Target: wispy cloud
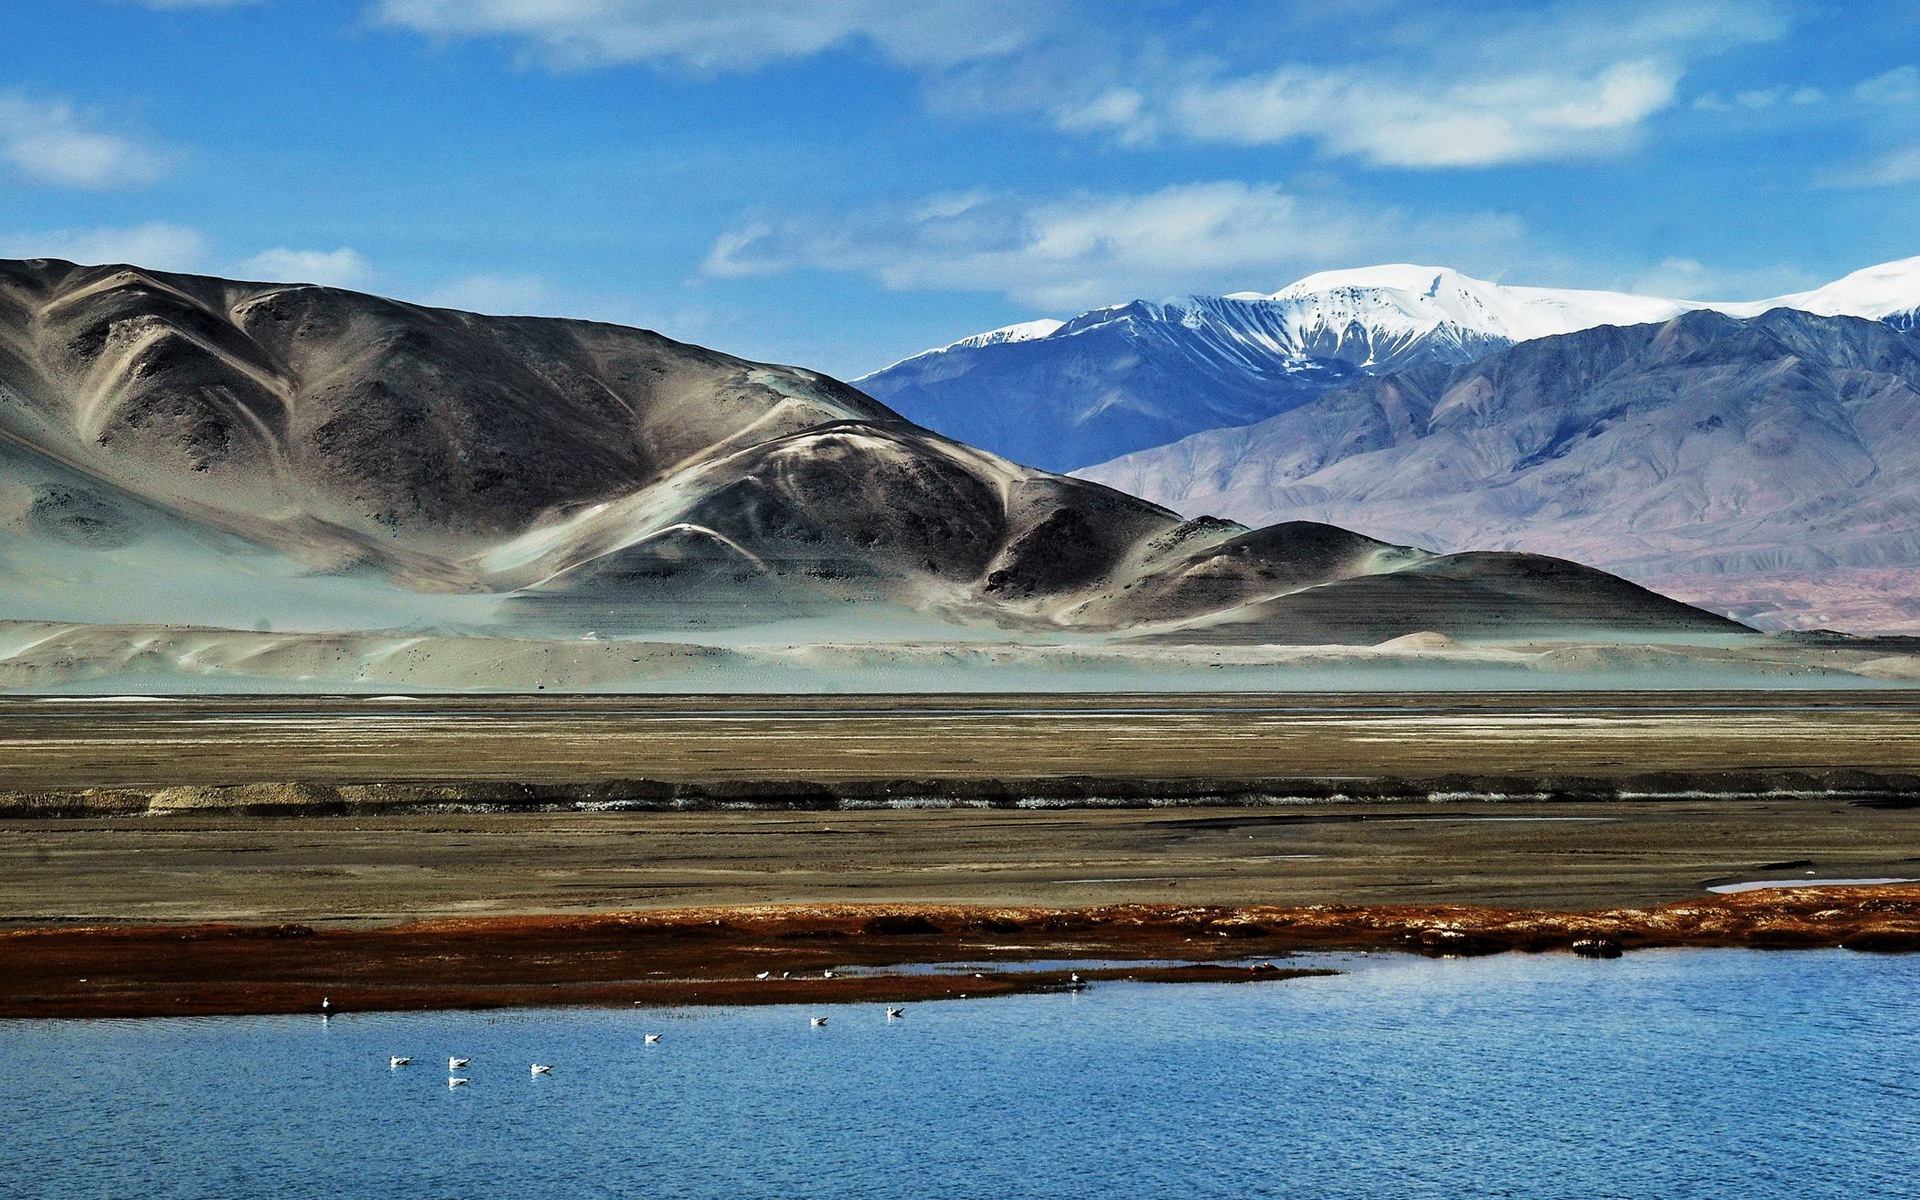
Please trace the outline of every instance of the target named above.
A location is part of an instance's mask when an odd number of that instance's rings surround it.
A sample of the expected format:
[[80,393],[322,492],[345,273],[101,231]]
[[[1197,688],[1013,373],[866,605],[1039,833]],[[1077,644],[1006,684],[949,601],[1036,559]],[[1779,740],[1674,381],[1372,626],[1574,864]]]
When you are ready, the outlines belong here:
[[206,269],[211,255],[209,240],[195,229],[164,223],[148,223],[132,227],[71,229],[0,235],[0,256],[15,258],[59,258],[85,264],[129,264],[160,270],[190,271]]
[[356,250],[346,247],[331,251],[289,249],[283,247],[262,251],[238,265],[242,276],[273,281],[311,283],[344,288],[363,287],[372,280],[374,273],[371,263]]
[[1823,103],[1828,98],[1820,89],[1808,86],[1790,89],[1782,84],[1769,88],[1738,91],[1728,100],[1715,90],[1699,95],[1692,104],[1695,109],[1713,112],[1726,112],[1738,109],[1762,111],[1785,105],[1805,107]]
[[[377,22],[438,37],[498,37],[517,42],[532,59],[571,69],[642,62],[708,71],[739,71],[861,44],[896,63],[923,71],[936,108],[1033,112],[1064,133],[1105,136],[1130,147],[1174,141],[1258,146],[1300,141],[1326,154],[1387,167],[1470,167],[1595,156],[1631,146],[1649,117],[1673,105],[1680,80],[1695,61],[1733,47],[1778,38],[1788,29],[1783,0],[1621,0],[1615,3],[1488,3],[1481,0],[1370,0],[1331,7],[1287,5],[1260,16],[1199,5],[1187,19],[1170,20],[1166,6],[1066,0],[1050,6],[1004,0],[801,0],[769,5],[760,0],[377,0],[371,11]],[[1767,102],[1802,97],[1784,90]]]
[[30,182],[53,186],[100,190],[141,186],[155,182],[166,172],[168,155],[124,135],[101,130],[65,99],[40,98],[16,91],[0,93],[0,160],[10,172]]
[[1898,105],[1910,104],[1920,101],[1920,69],[1909,64],[1863,81],[1854,88],[1854,97],[1863,102],[1873,104]]
[[1884,151],[1862,163],[1829,172],[1818,181],[1825,188],[1874,188],[1903,186],[1920,182],[1920,144],[1909,144]]
[[938,66],[1006,52],[1024,44],[1043,21],[1040,6],[1004,0],[802,0],[768,4],[761,0],[379,0],[372,10],[378,22],[441,37],[498,36],[522,40],[538,59],[563,67],[589,67],[623,63],[665,63],[705,70],[746,70],[775,60],[808,57],[842,45],[865,43],[898,63]]
[[1135,74],[1122,85],[1053,102],[1047,112],[1055,127],[1072,132],[1107,131],[1124,143],[1143,144],[1169,139],[1250,145],[1308,141],[1324,154],[1386,167],[1443,168],[1588,157],[1630,147],[1648,118],[1674,104],[1679,82],[1693,61],[1734,46],[1778,38],[1788,26],[1776,5],[1725,0],[1639,0],[1626,5],[1558,5],[1499,11],[1424,6],[1419,14],[1399,10],[1398,23],[1332,61],[1296,61],[1239,73],[1186,61]]
[[707,255],[705,273],[734,279],[814,268],[865,275],[890,289],[998,292],[1038,309],[1067,310],[1178,291],[1272,289],[1310,271],[1385,259],[1410,258],[1479,264],[1515,249],[1525,232],[1515,217],[1485,213],[1418,220],[1398,210],[1368,208],[1334,196],[1303,194],[1275,184],[1211,182],[1175,186],[1144,194],[1068,194],[1039,197],[981,193],[936,197],[910,204],[881,206],[843,217],[814,216],[745,222],[721,237]]

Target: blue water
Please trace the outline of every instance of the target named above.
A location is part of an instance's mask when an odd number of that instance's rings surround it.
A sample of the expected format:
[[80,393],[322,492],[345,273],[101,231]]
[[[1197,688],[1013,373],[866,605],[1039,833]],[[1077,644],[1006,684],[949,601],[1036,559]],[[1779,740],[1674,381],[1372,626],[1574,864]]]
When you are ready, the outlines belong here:
[[[1234,985],[1102,985],[1086,993],[918,1005],[890,1024],[877,1006],[635,1011],[579,1010],[108,1022],[0,1022],[0,1197],[327,1197],[1214,1197],[1883,1197],[1920,1195],[1920,959],[1833,952],[1673,951],[1597,963],[1562,955],[1434,961],[1376,954],[1340,978]],[[447,1088],[447,1055],[471,1056],[470,1087]],[[412,1054],[416,1066],[389,1071],[389,1054]],[[551,1077],[530,1077],[532,1061],[555,1064]]]

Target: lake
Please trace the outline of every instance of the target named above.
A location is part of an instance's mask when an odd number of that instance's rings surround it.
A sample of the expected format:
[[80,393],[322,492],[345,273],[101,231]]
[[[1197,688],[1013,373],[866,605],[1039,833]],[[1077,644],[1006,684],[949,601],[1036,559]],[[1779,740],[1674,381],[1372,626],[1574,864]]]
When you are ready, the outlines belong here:
[[[26,1198],[695,1197],[1856,1197],[1916,1195],[1920,1178],[1920,956],[1694,950],[1639,953],[1599,963],[1558,955],[1432,961],[1400,955],[1312,956],[1350,974],[1266,985],[1101,985],[1088,992],[916,1005],[891,1022],[879,1007],[525,1011],[132,1021],[0,1021],[0,1197]],[[448,1087],[447,1056],[471,1057],[466,1086]]]

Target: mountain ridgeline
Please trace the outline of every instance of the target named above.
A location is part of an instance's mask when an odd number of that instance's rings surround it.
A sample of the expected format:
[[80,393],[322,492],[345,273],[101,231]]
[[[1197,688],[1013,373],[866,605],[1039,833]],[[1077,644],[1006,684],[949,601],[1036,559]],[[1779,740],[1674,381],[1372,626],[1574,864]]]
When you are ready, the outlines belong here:
[[1697,310],[1658,324],[1602,327],[1521,343],[1467,365],[1421,367],[1352,384],[1263,423],[1208,432],[1091,468],[1083,475],[1184,510],[1223,513],[1245,521],[1325,520],[1432,547],[1523,549],[1571,557],[1726,608],[1807,624],[1841,621],[1825,611],[1841,604],[1865,628],[1903,628],[1920,616],[1912,572],[1920,563],[1920,340],[1888,322],[1777,309],[1748,320]]
[[[914,425],[859,390],[807,370],[753,363],[642,331],[583,321],[478,316],[340,291],[34,260],[0,263],[0,616],[84,618],[101,606],[116,620],[219,620],[216,601],[253,603],[259,624],[377,622],[380,613],[453,614],[483,632],[671,629],[829,613],[854,622],[883,608],[983,630],[1070,629],[1199,641],[1375,641],[1424,630],[1464,637],[1594,632],[1738,632],[1739,626],[1586,568],[1524,554],[1438,556],[1308,522],[1257,530],[1211,518],[1193,520],[1106,486],[1017,465]],[[323,618],[291,611],[350,584],[354,611]]]
[[1063,472],[1176,439],[1198,430],[1257,422],[1357,378],[1425,363],[1464,363],[1511,342],[1505,337],[1450,323],[1367,322],[1354,311],[1250,297],[1193,297],[1163,302],[1140,301],[1025,330],[1029,336],[975,338],[921,354],[855,382],[917,421],[1021,462]]
[[1393,265],[1315,274],[1271,295],[1190,296],[1159,302],[1135,301],[1059,321],[1029,322],[926,351],[854,382],[915,421],[1008,457],[1050,470],[1073,471],[1213,428],[1252,424],[1294,409],[1337,387],[1422,365],[1458,366],[1518,343],[1600,326],[1654,325],[1689,311],[1717,311],[1745,319],[1781,307],[1822,315],[1852,315],[1883,320],[1898,329],[1911,329],[1920,315],[1920,258],[1866,269],[1813,291],[1754,302],[1714,304],[1618,293],[1500,285],[1434,266]]

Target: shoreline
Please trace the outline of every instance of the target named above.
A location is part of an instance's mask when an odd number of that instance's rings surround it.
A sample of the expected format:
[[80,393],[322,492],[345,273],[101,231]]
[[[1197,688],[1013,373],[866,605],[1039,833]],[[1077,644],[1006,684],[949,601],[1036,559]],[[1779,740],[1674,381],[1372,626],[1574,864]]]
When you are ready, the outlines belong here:
[[[1078,970],[1086,980],[1259,981],[1302,977],[1285,960],[1294,952],[1388,950],[1445,956],[1568,951],[1598,957],[1666,947],[1841,948],[1874,952],[1920,952],[1920,884],[1769,889],[1652,906],[1570,912],[1447,905],[1192,906],[1127,904],[1082,909],[943,905],[759,905],[567,916],[424,920],[361,929],[319,929],[304,924],[197,924],[29,928],[0,933],[0,1018],[57,1018],[320,1013],[323,996],[333,1012],[599,1005],[620,1007],[933,1000],[1069,988],[1069,969],[994,971],[990,966],[1059,961],[1098,963]],[[932,964],[988,965],[986,970],[901,971]]]

